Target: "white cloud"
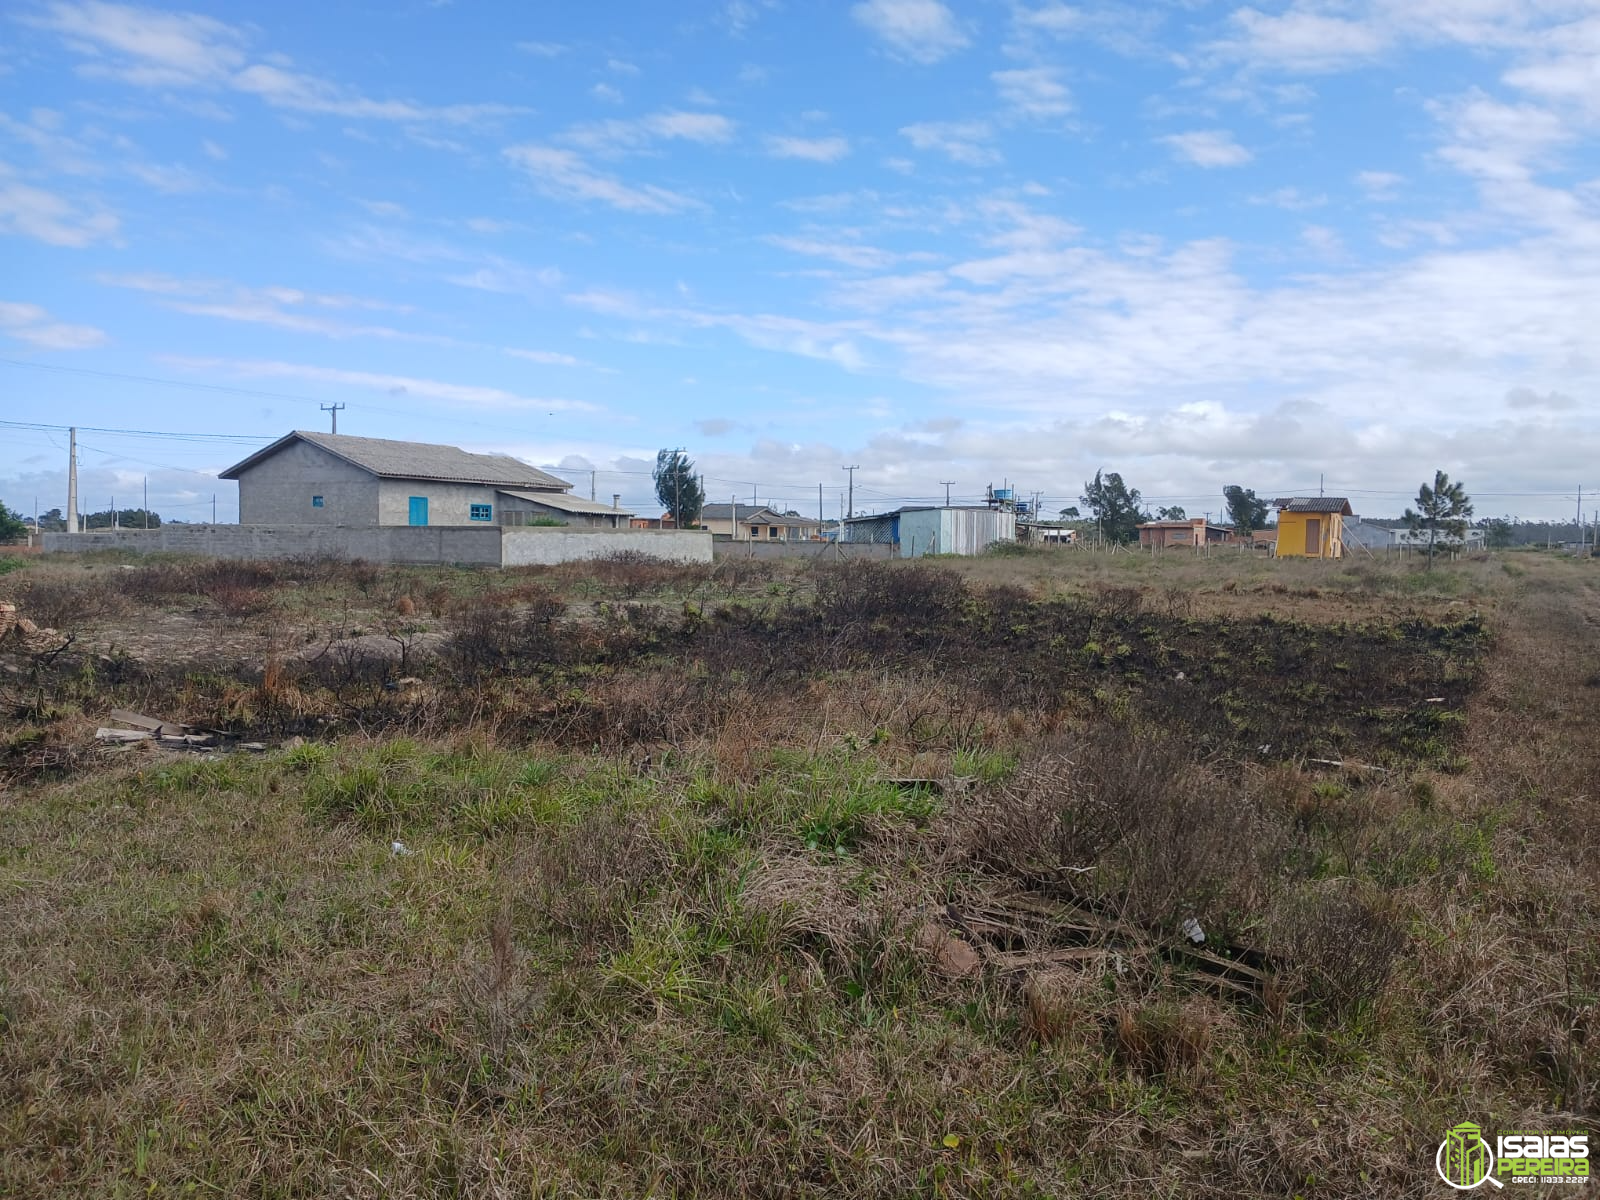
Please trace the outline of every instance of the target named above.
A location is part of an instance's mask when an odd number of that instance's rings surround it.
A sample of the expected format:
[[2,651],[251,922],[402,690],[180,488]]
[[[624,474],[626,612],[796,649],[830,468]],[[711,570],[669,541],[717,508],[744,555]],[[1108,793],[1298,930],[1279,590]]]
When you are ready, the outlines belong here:
[[115,237],[121,227],[116,214],[98,209],[86,211],[77,204],[57,194],[8,178],[9,170],[0,163],[0,232],[33,238],[51,245],[80,248]]
[[203,139],[201,144],[203,152],[214,161],[224,161],[228,159],[229,155],[227,150],[217,143],[209,139]]
[[416,333],[389,326],[354,322],[327,315],[334,312],[375,311],[406,313],[412,310],[403,304],[342,294],[312,292],[285,286],[252,287],[219,280],[182,279],[160,273],[106,274],[95,276],[102,285],[160,296],[165,307],[185,314],[258,325],[339,339],[370,338],[446,344],[453,340],[428,333]]
[[829,259],[851,267],[870,269],[880,269],[891,265],[899,259],[897,255],[873,247],[854,243],[788,236],[773,235],[765,239],[772,244],[797,254]]
[[404,395],[480,409],[570,411],[598,412],[598,407],[589,403],[562,399],[524,396],[501,388],[443,381],[424,378],[272,360],[241,360],[172,356],[162,360],[175,366],[194,371],[224,371],[237,376],[260,378],[291,378],[378,391],[391,395]]
[[620,104],[624,98],[620,90],[609,84],[601,82],[590,87],[590,94],[596,98],[607,103]]
[[698,201],[653,185],[633,186],[596,170],[574,151],[531,143],[506,148],[505,158],[530,176],[540,190],[558,199],[601,202],[624,211],[661,214],[680,212],[698,206]]
[[561,135],[561,139],[598,153],[615,154],[644,150],[661,141],[682,141],[707,145],[728,143],[735,136],[735,123],[720,114],[696,111],[668,110],[633,119],[612,119],[578,125]]
[[1307,193],[1297,187],[1289,186],[1276,189],[1272,192],[1250,196],[1251,204],[1281,208],[1287,211],[1303,211],[1321,207],[1327,204],[1329,198],[1323,193]]
[[34,304],[5,301],[0,301],[0,333],[41,349],[56,350],[76,350],[92,348],[108,341],[105,332],[95,327],[55,322],[44,308]]
[[407,101],[370,99],[335,83],[293,70],[283,55],[267,55],[268,61],[250,61],[248,30],[201,14],[172,12],[95,0],[58,0],[19,19],[58,34],[69,47],[86,58],[81,71],[147,88],[223,88],[254,95],[268,104],[293,111],[362,119],[469,124],[522,112],[519,107],[496,104],[425,105]]
[[1398,188],[1404,181],[1404,177],[1396,173],[1373,170],[1363,170],[1356,175],[1356,181],[1370,199],[1385,200],[1393,198]]
[[515,348],[506,348],[504,352],[508,355],[541,364],[576,367],[586,365],[583,361],[571,355],[555,352]]
[[1074,108],[1069,89],[1061,82],[1059,69],[1050,67],[1034,67],[997,71],[991,75],[1002,100],[1011,108],[1023,115],[1035,118],[1063,117]]
[[1254,155],[1236,142],[1230,132],[1223,130],[1200,130],[1166,136],[1158,139],[1169,146],[1177,157],[1194,165],[1206,168],[1212,168],[1240,166],[1251,161]]
[[921,64],[932,64],[967,46],[970,40],[960,27],[950,9],[938,0],[866,0],[852,8],[854,18],[884,41],[896,56]]
[[1292,8],[1277,17],[1247,7],[1232,13],[1233,35],[1212,47],[1214,51],[1258,65],[1303,72],[1335,71],[1378,58],[1389,47],[1390,37],[1376,24]]
[[640,69],[636,64],[613,57],[608,59],[607,64],[608,69],[615,73],[633,76],[640,75]]
[[195,13],[171,12],[92,0],[57,2],[18,17],[25,23],[57,32],[76,51],[86,56],[85,73],[115,78],[144,87],[178,87],[220,82],[246,62],[244,32],[219,20]]
[[767,139],[767,151],[770,156],[780,158],[799,159],[824,163],[836,162],[849,154],[851,146],[846,138],[838,136],[810,138],[786,136],[772,136]]
[[953,161],[970,166],[987,166],[1001,161],[1001,155],[986,143],[992,138],[992,130],[987,123],[980,121],[957,122],[924,122],[901,127],[900,132],[917,150],[931,150],[943,153]]
[[433,121],[461,125],[512,115],[524,111],[518,107],[499,104],[463,104],[433,107],[397,100],[377,100],[352,93],[329,81],[264,63],[255,63],[232,76],[231,86],[240,91],[255,95],[271,105],[295,111],[351,118],[420,122]]
[[538,57],[551,58],[557,57],[568,52],[570,48],[565,44],[548,41],[520,41],[515,44],[518,50]]

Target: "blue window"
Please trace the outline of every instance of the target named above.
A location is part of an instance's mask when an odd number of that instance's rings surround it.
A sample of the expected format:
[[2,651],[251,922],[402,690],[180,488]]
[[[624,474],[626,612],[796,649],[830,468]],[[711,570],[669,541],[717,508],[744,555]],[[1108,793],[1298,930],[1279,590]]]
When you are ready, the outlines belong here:
[[493,519],[492,504],[471,504],[470,509],[470,519],[475,522],[487,522]]
[[410,526],[427,526],[429,522],[429,503],[427,497],[412,496],[408,498],[408,522]]
[[324,497],[321,495],[313,495],[311,499],[311,504],[313,508],[324,508]]

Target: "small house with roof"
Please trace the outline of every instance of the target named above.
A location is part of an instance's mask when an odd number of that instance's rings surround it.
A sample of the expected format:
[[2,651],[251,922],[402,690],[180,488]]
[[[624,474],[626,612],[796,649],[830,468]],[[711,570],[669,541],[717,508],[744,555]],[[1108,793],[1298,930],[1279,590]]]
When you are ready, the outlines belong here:
[[781,513],[768,506],[729,503],[721,504],[709,503],[702,506],[699,526],[717,536],[743,541],[807,541],[819,538],[822,523],[794,512]]
[[1139,543],[1142,547],[1151,547],[1159,549],[1174,548],[1202,548],[1207,545],[1221,544],[1229,540],[1230,532],[1226,527],[1211,524],[1205,517],[1189,519],[1147,521],[1138,525]]
[[1343,518],[1354,515],[1348,499],[1343,497],[1320,496],[1278,498],[1273,502],[1278,511],[1275,557],[1302,557],[1322,559],[1334,559],[1343,557]]
[[240,525],[421,526],[509,526],[553,523],[592,528],[627,528],[631,512],[570,495],[572,484],[508,455],[471,453],[454,446],[299,431],[284,436],[221,473],[220,478],[238,481]]

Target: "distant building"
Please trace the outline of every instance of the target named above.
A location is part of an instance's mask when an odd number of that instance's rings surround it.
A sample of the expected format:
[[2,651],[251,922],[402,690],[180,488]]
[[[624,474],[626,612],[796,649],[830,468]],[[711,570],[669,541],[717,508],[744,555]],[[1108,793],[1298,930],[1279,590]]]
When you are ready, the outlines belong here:
[[[1375,519],[1354,517],[1343,523],[1343,540],[1347,546],[1359,545],[1373,551],[1387,550],[1398,547],[1425,548],[1429,540],[1427,530],[1413,531],[1403,519]],[[1486,544],[1487,531],[1480,527],[1469,527],[1461,539],[1439,532],[1434,541],[1436,548],[1453,549],[1482,549]]]
[[569,495],[573,485],[510,456],[471,453],[454,446],[297,431],[278,440],[221,473],[221,478],[239,481],[240,525],[419,526],[513,526],[560,522],[577,528],[627,528],[631,512]]
[[1308,497],[1277,498],[1273,503],[1278,510],[1276,549],[1276,557],[1340,558],[1343,554],[1343,519],[1353,514],[1346,497]]
[[1015,541],[1017,524],[1015,512],[983,506],[937,507],[904,507],[891,513],[845,519],[843,542],[889,544],[898,546],[898,557],[909,558],[932,554],[972,555],[981,553],[994,543]]
[[725,503],[702,505],[699,526],[715,535],[742,541],[805,541],[819,539],[822,521],[805,517],[795,512],[781,513],[767,506]]
[[1202,547],[1208,544],[1222,544],[1230,539],[1230,530],[1224,527],[1210,524],[1204,517],[1191,519],[1150,521],[1138,525],[1140,547],[1171,548],[1189,548]]

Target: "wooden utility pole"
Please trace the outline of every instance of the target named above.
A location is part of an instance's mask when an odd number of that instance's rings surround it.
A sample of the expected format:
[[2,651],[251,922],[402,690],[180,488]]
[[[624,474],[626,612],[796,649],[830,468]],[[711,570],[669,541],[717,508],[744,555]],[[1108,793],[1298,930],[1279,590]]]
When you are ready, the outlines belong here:
[[847,519],[854,516],[853,501],[853,489],[854,471],[860,468],[858,465],[849,465],[841,468],[848,473],[849,481],[849,485],[847,505]]
[[68,512],[67,529],[68,533],[80,533],[80,525],[78,517],[78,499],[77,452],[76,427],[71,427],[69,431]]
[[953,485],[955,481],[939,481],[945,489],[945,507],[949,508],[951,505],[950,489]]
[[337,435],[337,413],[347,407],[344,403],[336,403],[331,405],[320,405],[321,410],[330,412],[332,419],[332,424],[331,433]]

